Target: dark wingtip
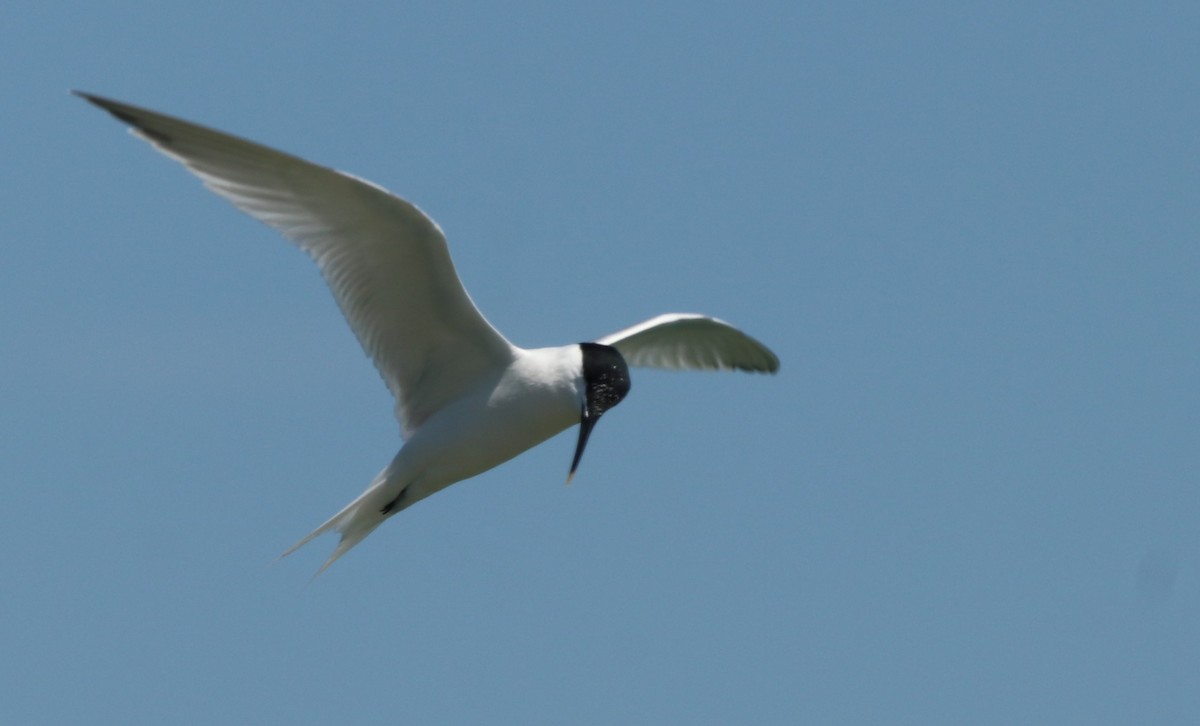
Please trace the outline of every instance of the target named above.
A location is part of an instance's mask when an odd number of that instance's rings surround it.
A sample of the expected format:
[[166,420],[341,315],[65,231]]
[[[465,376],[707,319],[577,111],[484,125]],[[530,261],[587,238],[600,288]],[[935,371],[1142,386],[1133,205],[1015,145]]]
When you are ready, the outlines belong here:
[[98,95],[72,89],[71,93],[106,111],[114,117],[135,129],[137,133],[156,143],[167,145],[172,142],[171,137],[157,130],[147,128],[135,114],[136,108]]
[[780,360],[772,353],[770,358],[764,362],[744,363],[735,363],[730,366],[731,369],[748,373],[774,375],[780,370]]
[[84,100],[107,110],[107,104],[111,104],[115,102],[98,95],[76,89],[71,89],[70,93]]
[[757,362],[753,367],[749,367],[745,369],[751,372],[763,373],[773,375],[779,371],[780,367],[780,359],[775,353],[760,343],[758,343],[763,360]]

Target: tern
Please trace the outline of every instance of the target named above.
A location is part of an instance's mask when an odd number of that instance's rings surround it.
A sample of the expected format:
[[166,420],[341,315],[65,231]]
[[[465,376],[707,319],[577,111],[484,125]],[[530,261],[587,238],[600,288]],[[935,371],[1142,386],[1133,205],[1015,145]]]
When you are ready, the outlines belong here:
[[334,530],[342,537],[318,575],[388,518],[448,486],[487,471],[578,423],[578,439],[566,481],[571,482],[596,422],[623,399],[631,387],[628,366],[673,369],[737,370],[776,373],[779,358],[760,342],[719,319],[697,314],[666,313],[593,341],[550,348],[525,349],[512,344],[483,317],[466,292],[454,269],[442,229],[415,205],[370,182],[240,138],[170,116],[84,92],[72,92],[128,124],[132,133],[183,165],[213,191],[238,208],[279,231],[314,260],[351,328],[392,394],[404,445],[361,495],[281,555],[286,556],[320,535]]

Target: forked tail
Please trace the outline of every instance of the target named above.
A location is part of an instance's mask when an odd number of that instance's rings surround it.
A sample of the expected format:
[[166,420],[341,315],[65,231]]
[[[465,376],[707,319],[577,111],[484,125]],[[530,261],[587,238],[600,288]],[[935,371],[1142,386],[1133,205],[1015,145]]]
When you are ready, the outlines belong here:
[[343,555],[366,537],[394,512],[383,513],[386,506],[397,498],[399,492],[391,492],[395,487],[389,485],[386,475],[389,470],[385,469],[361,495],[324,523],[303,538],[278,557],[286,557],[317,537],[329,531],[336,531],[341,534],[341,539],[332,554],[319,569],[313,577],[318,576]]

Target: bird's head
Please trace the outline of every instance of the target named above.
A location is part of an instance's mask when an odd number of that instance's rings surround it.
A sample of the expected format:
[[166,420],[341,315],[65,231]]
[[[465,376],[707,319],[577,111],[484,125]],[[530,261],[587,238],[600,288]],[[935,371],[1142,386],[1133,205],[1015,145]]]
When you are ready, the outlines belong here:
[[630,388],[629,372],[625,360],[617,349],[611,346],[595,343],[579,343],[582,353],[582,369],[584,389],[578,442],[568,477],[567,484],[573,478],[591,432],[599,418],[608,410],[616,406],[626,395]]

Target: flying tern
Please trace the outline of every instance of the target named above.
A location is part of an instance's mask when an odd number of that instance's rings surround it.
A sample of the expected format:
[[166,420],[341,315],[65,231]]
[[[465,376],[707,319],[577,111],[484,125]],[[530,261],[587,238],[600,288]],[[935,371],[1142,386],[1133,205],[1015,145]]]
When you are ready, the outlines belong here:
[[622,400],[631,387],[627,365],[671,369],[729,369],[773,373],[780,367],[777,356],[761,343],[721,320],[697,314],[664,314],[591,342],[528,350],[509,343],[478,311],[457,277],[442,229],[415,205],[370,182],[231,135],[139,107],[78,91],[74,93],[128,124],[131,132],[197,175],[207,187],[243,211],[278,230],[316,262],[344,316],[393,395],[404,445],[362,494],[280,556],[289,554],[323,533],[335,530],[342,537],[318,575],[394,514],[452,484],[483,473],[578,423],[578,437],[567,480],[574,476],[589,437],[599,418]]

